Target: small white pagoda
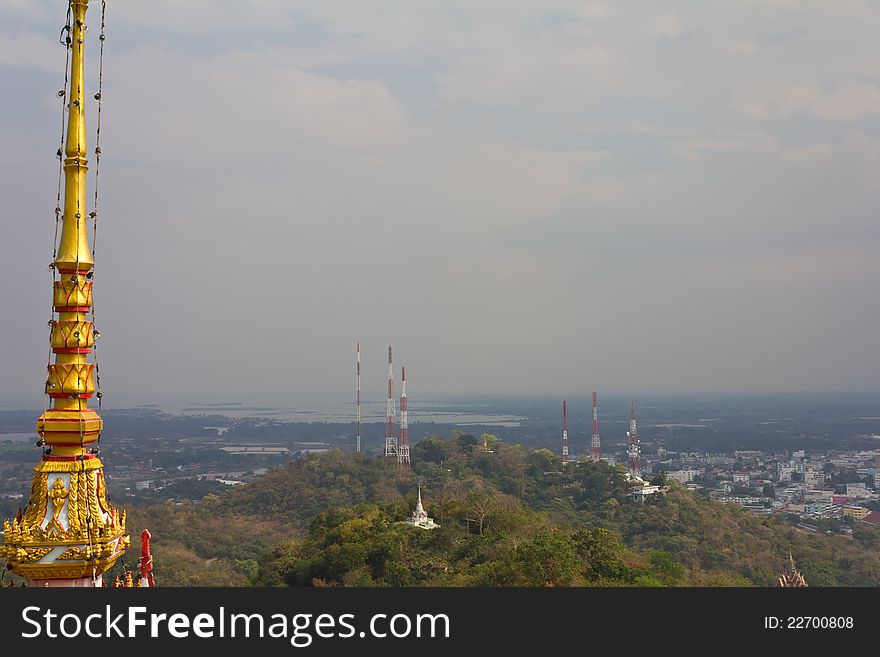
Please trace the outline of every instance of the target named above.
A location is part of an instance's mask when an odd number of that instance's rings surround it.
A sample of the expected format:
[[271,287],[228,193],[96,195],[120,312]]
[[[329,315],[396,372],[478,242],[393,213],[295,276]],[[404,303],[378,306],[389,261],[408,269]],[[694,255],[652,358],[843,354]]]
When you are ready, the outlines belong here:
[[428,517],[423,507],[421,496],[420,487],[419,485],[417,504],[412,516],[409,520],[404,521],[405,524],[411,525],[423,529],[430,530],[435,529],[440,527],[440,525],[434,522],[432,518]]

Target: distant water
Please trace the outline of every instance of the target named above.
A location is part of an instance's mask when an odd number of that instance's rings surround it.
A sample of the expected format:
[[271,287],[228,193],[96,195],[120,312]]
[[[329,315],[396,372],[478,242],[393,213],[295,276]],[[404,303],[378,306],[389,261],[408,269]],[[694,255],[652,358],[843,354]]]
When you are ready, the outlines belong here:
[[[352,423],[356,416],[356,405],[352,402],[324,401],[318,403],[294,407],[289,406],[250,405],[239,402],[189,404],[175,407],[162,407],[163,411],[188,415],[218,415],[233,418],[257,417],[289,422],[307,422]],[[462,410],[459,405],[440,402],[410,402],[408,412],[410,424],[423,423],[452,424],[464,426],[473,425],[503,426],[516,427],[529,418],[520,415],[485,412],[477,408]],[[363,423],[384,422],[386,415],[386,402],[361,401],[361,417]]]
[[[692,394],[604,393],[599,390],[599,421],[604,425],[628,424],[631,406],[635,402],[640,428],[714,430],[729,430],[733,427],[804,422],[821,424],[854,422],[853,432],[880,434],[880,393],[794,394],[768,393]],[[479,424],[503,427],[536,426],[562,426],[562,398],[567,400],[569,428],[589,427],[592,419],[591,395],[581,392],[562,395],[491,395],[460,397],[410,398],[410,424],[431,423],[466,426]],[[352,397],[317,394],[284,396],[218,399],[151,400],[147,405],[140,400],[105,397],[104,409],[108,411],[138,408],[187,415],[212,415],[233,418],[265,418],[288,422],[352,423],[355,419],[355,403]],[[29,411],[34,417],[19,417],[16,410],[28,407],[14,405],[8,400],[0,400],[0,413],[8,412],[5,432],[19,432],[31,427],[39,411]],[[362,422],[367,423],[383,422],[385,418],[385,398],[362,401]],[[17,441],[32,438],[31,432],[4,439]]]
[[8,440],[14,442],[22,442],[31,441],[36,439],[36,431],[23,433],[0,433],[0,444]]

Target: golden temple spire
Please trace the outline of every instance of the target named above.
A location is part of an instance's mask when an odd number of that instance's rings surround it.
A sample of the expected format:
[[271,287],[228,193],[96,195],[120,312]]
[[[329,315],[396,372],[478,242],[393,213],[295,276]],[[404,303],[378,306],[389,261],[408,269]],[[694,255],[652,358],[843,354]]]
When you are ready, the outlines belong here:
[[92,307],[92,270],[94,263],[87,236],[86,182],[86,132],[84,98],[84,46],[88,0],[69,0],[68,42],[71,72],[67,130],[63,166],[65,183],[61,235],[54,266],[57,277],[53,285],[53,309],[58,318],[51,321],[50,342],[55,361],[48,366],[45,391],[52,403],[37,422],[37,432],[46,448],[40,463],[34,469],[30,498],[25,513],[6,527],[5,545],[0,546],[0,557],[5,557],[15,573],[26,578],[28,586],[101,586],[101,574],[112,567],[130,541],[125,532],[125,516],[108,503],[102,465],[95,448],[103,425],[100,417],[87,403],[95,393],[94,364],[88,361],[97,334],[87,316]]
[[88,244],[86,214],[86,176],[88,170],[86,156],[86,129],[84,99],[84,62],[85,18],[89,0],[70,0],[73,17],[70,34],[71,42],[71,75],[64,165],[65,191],[61,237],[55,264],[61,274],[84,274],[91,270],[94,263]]
[[76,456],[85,452],[85,446],[97,440],[102,428],[102,421],[96,412],[88,408],[88,401],[96,392],[93,373],[95,366],[87,361],[96,337],[93,324],[85,318],[92,305],[91,271],[94,264],[88,243],[86,197],[86,129],[84,99],[84,43],[86,32],[85,22],[88,0],[69,0],[73,21],[69,28],[71,77],[64,165],[64,200],[60,242],[54,265],[59,277],[54,284],[53,303],[59,319],[52,321],[51,345],[56,361],[48,370],[46,393],[52,400],[52,407],[38,421],[37,430],[56,455]]

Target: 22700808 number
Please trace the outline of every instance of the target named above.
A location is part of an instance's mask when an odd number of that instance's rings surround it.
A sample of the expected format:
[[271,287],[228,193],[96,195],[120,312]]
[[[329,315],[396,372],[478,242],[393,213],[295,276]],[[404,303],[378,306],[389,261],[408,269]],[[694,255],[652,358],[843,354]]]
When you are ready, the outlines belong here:
[[779,628],[788,629],[852,629],[854,626],[854,621],[852,617],[799,616],[790,616],[784,619],[772,616],[767,616],[764,620],[764,626],[768,629],[775,629]]

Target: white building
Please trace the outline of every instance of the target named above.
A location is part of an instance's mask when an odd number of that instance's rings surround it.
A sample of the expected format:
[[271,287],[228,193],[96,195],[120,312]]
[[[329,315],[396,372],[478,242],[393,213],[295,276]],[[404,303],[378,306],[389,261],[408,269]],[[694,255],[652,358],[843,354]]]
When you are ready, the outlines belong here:
[[686,484],[693,481],[696,476],[700,476],[701,472],[699,470],[691,469],[685,469],[683,470],[675,471],[667,473],[667,477],[676,481],[682,484]]
[[803,500],[804,496],[804,486],[795,484],[797,485],[788,486],[781,491],[777,490],[777,498],[790,503]]
[[846,483],[846,496],[852,498],[865,498],[871,495],[872,491],[868,489],[865,483],[861,482],[857,483]]
[[789,462],[781,462],[777,464],[777,469],[778,481],[782,482],[785,481],[791,481],[792,475],[795,471],[795,465]]
[[424,529],[429,530],[435,529],[440,527],[440,525],[434,522],[432,518],[428,517],[423,508],[419,485],[418,499],[416,507],[410,519],[403,523]]
[[642,502],[649,496],[663,492],[660,486],[654,485],[647,485],[634,488],[631,494],[634,500]]
[[833,500],[833,491],[827,490],[807,490],[804,494],[804,502],[811,502],[827,504],[832,504]]
[[824,483],[824,473],[820,470],[816,468],[808,466],[804,472],[804,482],[808,488],[820,488]]

